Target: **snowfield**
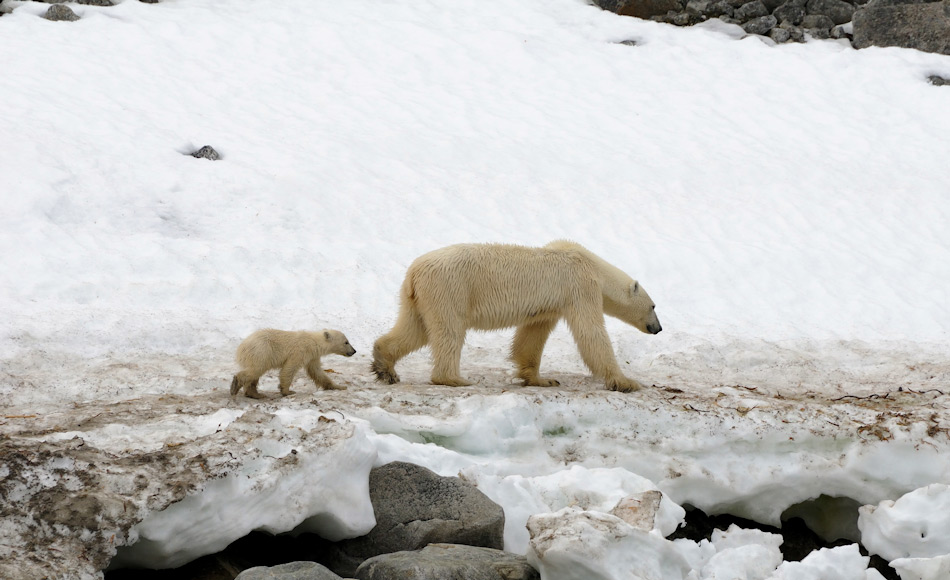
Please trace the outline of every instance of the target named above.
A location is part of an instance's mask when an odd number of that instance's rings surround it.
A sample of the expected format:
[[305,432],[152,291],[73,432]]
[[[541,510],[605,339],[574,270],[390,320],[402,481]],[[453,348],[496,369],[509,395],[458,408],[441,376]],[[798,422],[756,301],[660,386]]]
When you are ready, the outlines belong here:
[[[665,540],[686,505],[777,525],[793,505],[818,532],[862,543],[892,563],[904,579],[941,580],[949,574],[946,506],[950,471],[950,174],[947,170],[950,89],[928,84],[928,75],[950,76],[950,57],[894,48],[854,50],[840,40],[771,46],[719,21],[685,29],[614,15],[580,0],[304,1],[165,0],[157,5],[125,0],[112,7],[72,5],[79,22],[43,20],[48,4],[2,0],[0,99],[0,197],[0,577],[96,578],[107,565],[176,566],[255,530],[308,529],[334,539],[362,534],[373,526],[364,476],[373,465],[403,459],[470,480],[507,510],[506,548],[532,558],[545,578],[623,578],[655,561],[663,579],[877,580],[854,545],[816,552],[801,562],[777,562],[775,538],[763,532],[724,530],[707,543]],[[586,372],[565,326],[554,330],[542,368],[563,387],[520,388],[506,357],[512,331],[469,334],[461,371],[477,385],[458,389],[432,387],[426,349],[399,363],[403,384],[378,386],[368,371],[373,341],[395,321],[397,289],[412,259],[452,242],[503,242],[537,246],[559,238],[576,240],[641,282],[656,302],[663,333],[651,337],[612,319],[606,324],[625,373],[651,387],[633,394],[606,393]],[[345,392],[318,392],[300,374],[293,397],[279,399],[273,374],[262,379],[263,402],[227,396],[239,340],[262,327],[343,330],[358,352],[353,358],[324,357]],[[662,491],[656,528],[644,531],[608,513],[625,497]],[[828,523],[817,500],[822,494],[862,506]],[[187,155],[205,144],[221,153],[218,162]],[[198,512],[216,525],[196,526]],[[544,544],[530,538],[531,520]]]

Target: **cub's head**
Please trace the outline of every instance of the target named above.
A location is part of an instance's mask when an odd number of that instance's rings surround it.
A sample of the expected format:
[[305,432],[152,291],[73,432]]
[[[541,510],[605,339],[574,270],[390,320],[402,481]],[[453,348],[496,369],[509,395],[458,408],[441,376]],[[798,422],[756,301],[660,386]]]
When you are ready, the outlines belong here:
[[644,289],[635,280],[626,290],[626,294],[620,303],[610,304],[605,299],[605,313],[625,321],[644,333],[657,334],[661,332],[662,328],[655,311],[655,304]]
[[337,354],[349,357],[353,355],[356,351],[350,344],[345,335],[341,331],[327,329],[323,331],[323,337],[326,342],[326,354]]

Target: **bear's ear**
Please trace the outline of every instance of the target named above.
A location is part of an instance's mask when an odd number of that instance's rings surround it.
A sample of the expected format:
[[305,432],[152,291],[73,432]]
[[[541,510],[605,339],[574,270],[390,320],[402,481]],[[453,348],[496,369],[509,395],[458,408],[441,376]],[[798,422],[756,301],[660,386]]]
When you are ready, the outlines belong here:
[[330,341],[330,334],[328,331],[324,331],[324,336],[325,340]]
[[637,294],[639,290],[639,286],[637,281],[634,281],[634,282],[631,287],[631,295],[635,295]]

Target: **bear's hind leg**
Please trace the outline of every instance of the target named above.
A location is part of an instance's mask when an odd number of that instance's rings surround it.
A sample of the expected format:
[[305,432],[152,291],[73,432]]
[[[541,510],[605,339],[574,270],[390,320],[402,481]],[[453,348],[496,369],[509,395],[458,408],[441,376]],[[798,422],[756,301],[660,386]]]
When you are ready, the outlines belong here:
[[557,319],[551,319],[525,324],[517,328],[512,344],[510,358],[516,364],[518,377],[523,380],[525,386],[539,386],[543,387],[558,386],[559,382],[553,379],[542,378],[539,374],[539,367],[543,349],[548,337],[557,324]]
[[398,383],[400,379],[394,368],[396,363],[405,356],[421,348],[427,344],[428,340],[426,329],[421,318],[412,306],[408,306],[401,309],[396,323],[390,332],[380,337],[374,344],[371,370],[376,376],[376,380],[381,383],[392,384]]
[[246,396],[253,398],[261,398],[257,391],[257,387],[260,375],[250,370],[243,370],[235,374],[231,384],[230,391],[232,397],[236,395],[243,389]]
[[463,378],[460,373],[460,359],[465,337],[465,330],[453,331],[446,327],[431,324],[426,327],[430,329],[431,337],[430,342],[434,363],[431,379],[432,384],[451,386],[466,386],[474,384]]
[[259,379],[255,379],[246,385],[245,392],[245,396],[256,399],[262,399],[266,397],[259,393],[257,389],[259,381]]

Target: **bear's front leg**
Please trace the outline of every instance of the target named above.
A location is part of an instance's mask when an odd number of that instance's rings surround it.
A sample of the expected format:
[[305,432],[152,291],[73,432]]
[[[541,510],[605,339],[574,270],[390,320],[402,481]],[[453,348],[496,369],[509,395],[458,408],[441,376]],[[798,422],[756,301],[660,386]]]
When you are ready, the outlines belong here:
[[336,390],[346,390],[346,386],[341,386],[334,383],[321,367],[318,359],[308,364],[306,368],[308,375],[316,385],[325,389]]
[[290,389],[294,378],[297,372],[300,368],[300,364],[287,364],[281,368],[279,378],[279,388],[281,396],[286,396],[296,393]]
[[607,390],[622,392],[632,392],[637,391],[643,388],[643,385],[639,382],[633,379],[628,378],[624,376],[620,376],[607,379],[605,385]]

